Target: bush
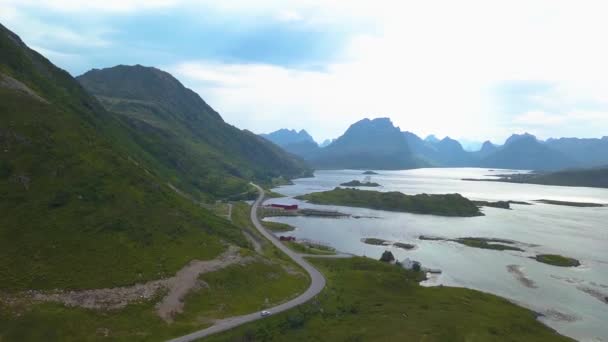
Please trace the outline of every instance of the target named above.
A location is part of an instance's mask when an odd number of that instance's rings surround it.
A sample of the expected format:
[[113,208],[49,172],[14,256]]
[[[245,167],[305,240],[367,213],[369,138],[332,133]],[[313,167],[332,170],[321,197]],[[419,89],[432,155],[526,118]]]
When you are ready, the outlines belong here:
[[386,250],[382,255],[380,259],[380,261],[387,262],[393,262],[395,259],[391,251]]

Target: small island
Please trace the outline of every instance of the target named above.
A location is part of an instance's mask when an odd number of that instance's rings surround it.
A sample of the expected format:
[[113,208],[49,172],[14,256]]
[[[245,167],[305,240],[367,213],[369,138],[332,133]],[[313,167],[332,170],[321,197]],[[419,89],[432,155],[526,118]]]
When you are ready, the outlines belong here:
[[437,237],[427,236],[421,235],[418,240],[435,241],[446,241],[458,243],[469,247],[502,251],[508,250],[509,251],[524,251],[523,249],[513,246],[515,243],[515,241],[503,239],[494,238],[472,237],[467,237],[452,239]]
[[567,206],[578,207],[603,207],[606,205],[597,203],[575,202],[561,201],[555,200],[541,199],[534,202],[536,202],[553,205]]
[[554,254],[540,254],[533,257],[536,261],[555,266],[564,267],[576,267],[580,266],[580,262],[576,259]]
[[369,170],[362,173],[364,175],[377,175],[379,174],[373,171],[372,171]]
[[355,187],[378,187],[381,185],[380,184],[373,182],[365,181],[367,182],[363,182],[356,180],[355,180],[348,182],[339,184],[342,186]]
[[510,204],[510,202],[506,201],[488,202],[490,201],[473,201],[474,204],[481,207],[483,206],[486,207],[492,207],[502,209],[506,209],[510,210],[511,209]]
[[459,238],[452,241],[465,245],[469,247],[502,251],[508,250],[511,251],[524,251],[518,247],[510,246],[514,242],[507,240],[500,239],[484,238],[466,237],[464,238]]
[[296,199],[305,200],[315,204],[334,205],[340,205],[390,211],[456,217],[468,217],[483,216],[483,214],[473,202],[459,194],[429,194],[407,195],[400,192],[382,192],[349,188],[335,188],[334,190],[312,193],[295,197]]
[[366,244],[380,246],[392,246],[403,249],[407,250],[411,250],[416,248],[416,245],[406,243],[398,242],[392,242],[387,240],[376,238],[364,238],[360,241]]
[[399,248],[407,250],[411,250],[416,248],[416,245],[405,243],[400,242],[396,242],[392,245],[394,246],[398,248]]
[[360,241],[366,244],[373,245],[382,246],[386,246],[391,244],[391,242],[389,241],[377,238],[364,238]]

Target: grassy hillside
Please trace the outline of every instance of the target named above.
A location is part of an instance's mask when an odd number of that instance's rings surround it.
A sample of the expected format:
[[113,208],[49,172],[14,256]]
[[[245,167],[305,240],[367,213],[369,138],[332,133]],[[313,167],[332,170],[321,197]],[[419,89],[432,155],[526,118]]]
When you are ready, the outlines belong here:
[[283,176],[290,178],[307,175],[310,171],[302,161],[288,154],[272,143],[248,131],[242,131],[224,122],[220,116],[194,92],[186,88],[171,75],[158,69],[140,66],[122,66],[90,71],[78,77],[79,82],[91,93],[97,97],[106,109],[114,113],[129,127],[134,141],[142,152],[146,163],[157,170],[175,186],[201,199],[226,198],[248,190],[248,182],[253,179],[262,184],[270,184],[275,177]]
[[453,341],[572,341],[559,335],[536,320],[534,313],[497,296],[462,288],[438,287],[423,287],[417,284],[421,274],[407,271],[395,266],[364,258],[340,259],[314,259],[310,261],[321,269],[328,281],[326,290],[315,300],[299,308],[204,339],[209,342],[232,341]]
[[155,170],[141,167],[129,131],[114,115],[107,112],[66,72],[57,68],[36,52],[27,48],[16,35],[0,26],[0,110],[0,213],[0,263],[0,290],[108,287],[158,278],[172,274],[193,258],[212,259],[224,249],[223,241],[245,245],[245,241],[237,228],[193,204],[170,189]]
[[309,201],[314,204],[341,205],[391,211],[406,212],[421,214],[428,214],[446,216],[459,216],[466,217],[483,215],[475,204],[471,201],[459,194],[429,195],[428,194],[408,195],[398,192],[384,192],[360,190],[351,188],[335,188],[334,190],[312,193],[296,197],[296,198]]
[[165,322],[157,315],[155,307],[161,296],[150,300],[132,304],[120,310],[96,310],[68,307],[61,304],[47,303],[40,304],[24,303],[8,305],[0,300],[0,340],[5,341],[31,342],[40,341],[56,342],[63,341],[164,341],[211,325],[214,319],[262,310],[268,307],[290,299],[303,291],[308,285],[303,274],[298,275],[287,272],[281,264],[266,259],[251,263],[245,266],[237,265],[218,271],[201,275],[199,280],[208,286],[189,293],[185,300],[184,312],[176,316],[172,323]]

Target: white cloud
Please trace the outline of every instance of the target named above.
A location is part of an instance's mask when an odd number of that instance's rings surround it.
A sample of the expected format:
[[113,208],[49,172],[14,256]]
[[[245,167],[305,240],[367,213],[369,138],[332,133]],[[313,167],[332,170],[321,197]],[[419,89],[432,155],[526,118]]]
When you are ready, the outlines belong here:
[[[333,12],[342,21],[346,16],[365,17],[380,26],[378,32],[352,37],[340,61],[326,66],[326,72],[291,70],[276,66],[215,64],[203,61],[181,65],[180,76],[206,96],[213,96],[213,102],[228,119],[258,131],[265,131],[287,125],[306,128],[319,138],[336,135],[354,120],[367,116],[389,116],[404,129],[412,130],[422,135],[432,133],[481,139],[485,138],[502,139],[511,132],[513,119],[497,113],[504,112],[490,94],[493,85],[509,80],[550,82],[555,85],[555,92],[540,95],[534,100],[539,108],[532,108],[514,121],[518,124],[534,124],[558,125],[566,121],[562,117],[542,111],[579,113],[581,119],[582,104],[608,105],[608,69],[604,66],[608,57],[608,45],[602,43],[608,24],[603,14],[608,12],[608,4],[598,1],[574,2],[561,0],[493,2],[481,1],[436,1],[424,2],[382,1],[371,3],[363,1],[340,1],[312,2],[320,8],[311,12],[326,20]],[[198,82],[212,79],[203,73],[214,73],[221,86],[209,86]],[[305,8],[301,1],[289,2],[291,9]],[[258,123],[245,117],[262,116],[266,122]],[[187,70],[186,66],[197,69],[197,74]],[[270,6],[279,6],[270,0]]]
[[[5,8],[35,6],[56,11],[89,13],[98,11],[121,14],[182,7],[191,12],[211,10],[219,15],[278,20],[323,30],[329,27],[346,27],[354,21],[370,23],[370,32],[350,36],[345,49],[337,54],[340,58],[317,72],[263,64],[234,64],[205,60],[189,61],[166,66],[188,85],[194,88],[230,122],[255,131],[267,131],[285,126],[308,129],[317,139],[337,136],[352,122],[366,116],[388,116],[403,128],[424,135],[431,133],[472,138],[500,140],[519,127],[540,129],[543,125],[563,134],[599,134],[597,125],[583,124],[584,120],[604,120],[602,115],[608,111],[608,44],[603,44],[608,27],[608,3],[603,1],[537,0],[488,1],[484,0],[439,1],[343,0],[240,0],[222,1],[200,0],[120,0],[96,1],[58,0],[41,2],[30,0],[0,0],[0,18],[16,15]],[[514,80],[551,83],[553,91],[534,95],[531,108],[507,116],[492,91],[497,83]],[[101,32],[78,32],[52,31],[40,25],[39,42],[54,34],[73,44],[108,44]]]

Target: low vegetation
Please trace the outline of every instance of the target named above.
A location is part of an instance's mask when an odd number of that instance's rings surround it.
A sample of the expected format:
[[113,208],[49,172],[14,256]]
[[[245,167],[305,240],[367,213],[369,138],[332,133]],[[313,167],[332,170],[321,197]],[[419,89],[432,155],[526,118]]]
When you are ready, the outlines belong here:
[[292,226],[288,224],[284,223],[269,221],[261,221],[262,224],[265,228],[270,230],[274,232],[286,232],[295,230],[295,227]]
[[566,267],[576,267],[580,266],[580,262],[576,259],[553,254],[541,254],[536,256],[533,258],[539,262],[555,266]]
[[386,192],[370,191],[347,188],[336,188],[333,190],[313,193],[296,197],[296,198],[318,204],[351,206],[382,210],[446,216],[455,216],[466,217],[479,216],[483,215],[475,204],[471,201],[459,194],[430,195],[428,194],[408,195],[398,192]]
[[222,270],[202,275],[200,279],[202,286],[198,291],[191,292],[185,299],[184,312],[175,316],[172,323],[165,322],[158,316],[155,306],[164,294],[160,293],[151,300],[129,305],[123,309],[115,310],[96,310],[65,306],[61,304],[47,303],[35,304],[25,299],[21,300],[13,298],[10,302],[0,301],[0,330],[2,334],[2,340],[13,341],[162,341],[213,325],[213,319],[253,312],[289,300],[306,289],[309,283],[304,273],[294,269],[288,269],[280,263],[261,260],[245,265],[234,265]]
[[352,181],[339,184],[342,186],[353,187],[378,187],[381,185],[380,184],[373,182],[362,182],[358,180],[354,180]]
[[336,251],[332,248],[327,246],[304,242],[290,241],[286,241],[288,242],[284,242],[289,248],[296,252],[304,254],[317,255],[334,255]]
[[408,271],[396,266],[364,258],[357,257],[348,259],[311,259],[312,263],[327,277],[327,288],[314,300],[304,305],[205,339],[209,342],[232,341],[540,341],[571,341],[536,320],[535,314],[500,297],[464,288],[438,287],[424,287],[417,284],[425,275],[420,272]]
[[[236,264],[218,271],[202,274],[199,278],[200,288],[191,292],[186,296],[184,309],[182,313],[176,315],[172,323],[168,323],[161,319],[157,313],[156,304],[165,295],[159,292],[155,298],[128,305],[124,309],[110,310],[96,310],[65,306],[61,304],[32,302],[26,295],[12,295],[0,294],[0,328],[3,340],[12,341],[95,341],[99,340],[126,341],[162,341],[213,325],[214,319],[258,311],[288,300],[303,292],[310,285],[307,274],[275,247],[260,240],[263,247],[261,255],[247,249],[240,250],[243,256],[254,260],[245,264]],[[242,202],[234,203],[232,217],[236,226],[241,227],[254,237],[262,239],[252,227],[249,217],[250,206]]]

